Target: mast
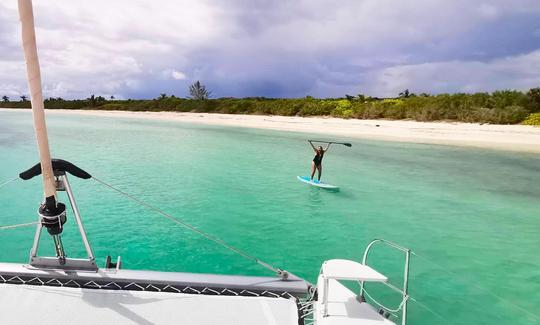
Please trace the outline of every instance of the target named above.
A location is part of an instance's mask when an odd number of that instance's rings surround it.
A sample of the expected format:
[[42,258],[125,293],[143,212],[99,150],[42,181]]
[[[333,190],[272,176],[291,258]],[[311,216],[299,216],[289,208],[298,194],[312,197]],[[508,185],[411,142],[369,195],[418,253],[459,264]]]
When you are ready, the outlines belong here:
[[57,181],[53,169],[53,164],[50,153],[45,118],[40,69],[39,64],[36,41],[32,1],[30,0],[18,0],[18,5],[21,24],[21,30],[23,47],[27,70],[27,76],[31,99],[32,112],[40,159],[39,169],[43,177],[44,202],[40,206],[38,210],[38,214],[40,218],[40,223],[37,227],[34,245],[31,254],[31,259],[30,264],[35,264],[33,259],[37,253],[37,246],[42,227],[46,227],[48,232],[53,238],[58,263],[63,266],[66,262],[66,258],[61,238],[61,234],[63,230],[63,225],[66,221],[66,213],[65,204],[56,201]]
[[33,12],[32,4],[32,0],[18,0],[19,13],[22,29],[22,40],[27,70],[27,76],[30,93],[34,125],[37,140],[43,179],[43,184],[45,199],[49,208],[53,208],[52,204],[56,205],[56,194],[55,179],[52,166],[45,119],[40,70],[36,42]]

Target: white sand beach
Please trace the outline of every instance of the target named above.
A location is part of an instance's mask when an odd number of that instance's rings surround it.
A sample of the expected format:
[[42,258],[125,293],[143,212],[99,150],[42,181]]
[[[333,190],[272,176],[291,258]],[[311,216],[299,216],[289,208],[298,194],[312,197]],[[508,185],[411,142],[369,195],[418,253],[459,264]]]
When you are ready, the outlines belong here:
[[[343,119],[327,117],[296,117],[224,114],[206,113],[149,112],[109,111],[87,110],[47,110],[47,115],[84,115],[99,116],[111,118],[134,118],[163,120],[236,127],[255,128],[286,131],[314,133],[337,139],[341,136],[349,138],[357,138],[404,142],[464,146],[524,152],[540,153],[540,127],[520,125],[496,125],[452,122],[423,122],[396,120],[371,120]],[[31,110],[23,110],[29,113]]]

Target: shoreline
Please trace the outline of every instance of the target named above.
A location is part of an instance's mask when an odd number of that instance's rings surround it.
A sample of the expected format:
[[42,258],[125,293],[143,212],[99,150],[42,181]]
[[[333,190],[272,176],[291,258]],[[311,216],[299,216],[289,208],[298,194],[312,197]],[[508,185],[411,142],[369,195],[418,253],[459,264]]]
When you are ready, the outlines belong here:
[[[344,119],[329,117],[299,117],[255,115],[245,115],[210,113],[158,112],[109,111],[91,110],[47,110],[47,114],[54,115],[77,115],[96,116],[114,118],[133,118],[159,120],[222,126],[238,127],[321,134],[332,136],[341,136],[352,138],[427,144],[433,144],[491,149],[520,152],[540,153],[540,128],[532,126],[520,125],[500,125],[453,122],[421,122],[405,120],[372,120]],[[0,111],[25,111],[30,113],[30,109],[17,109],[1,108]]]

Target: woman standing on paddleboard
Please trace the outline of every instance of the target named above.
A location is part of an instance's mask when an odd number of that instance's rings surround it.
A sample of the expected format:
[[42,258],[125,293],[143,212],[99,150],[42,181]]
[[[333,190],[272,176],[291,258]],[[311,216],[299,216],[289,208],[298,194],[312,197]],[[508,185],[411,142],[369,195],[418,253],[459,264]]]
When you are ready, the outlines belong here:
[[328,150],[331,144],[329,142],[326,148],[321,147],[323,146],[319,146],[316,148],[313,144],[311,140],[308,140],[308,141],[315,152],[316,154],[314,158],[313,157],[312,166],[311,179],[312,181],[316,170],[318,171],[318,181],[320,181],[322,172],[322,160],[326,151]]

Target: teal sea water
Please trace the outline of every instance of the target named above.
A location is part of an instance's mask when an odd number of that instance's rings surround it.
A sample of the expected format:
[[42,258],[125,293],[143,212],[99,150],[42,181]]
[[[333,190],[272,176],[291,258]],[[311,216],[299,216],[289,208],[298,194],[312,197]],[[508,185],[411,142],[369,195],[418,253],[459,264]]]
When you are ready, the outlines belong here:
[[[342,139],[354,143],[352,148],[332,146],[325,159],[323,180],[342,186],[338,193],[310,187],[298,181],[295,176],[308,174],[313,153],[306,142],[307,134],[183,124],[176,122],[82,116],[50,115],[48,123],[53,156],[71,161],[96,176],[278,267],[286,269],[314,282],[323,260],[334,258],[361,259],[364,247],[372,238],[385,238],[413,249],[419,255],[412,258],[410,293],[418,301],[409,304],[409,324],[540,324],[540,155],[443,146]],[[232,274],[268,275],[268,271],[144,208],[138,206],[92,180],[71,179],[92,245],[99,261],[104,261],[106,255],[122,256],[125,268]],[[0,182],[12,178],[38,161],[30,113],[1,111],[0,116]],[[41,196],[40,179],[25,182],[18,181],[0,189],[0,226],[34,221]],[[0,230],[0,262],[26,262],[34,233],[34,227]],[[381,248],[371,256],[372,263],[399,285],[402,256]],[[71,216],[66,225],[64,241],[69,257],[83,257],[84,251]],[[372,287],[373,293],[390,304],[398,301],[382,288]],[[41,253],[52,253],[52,244],[46,236],[41,245]]]

